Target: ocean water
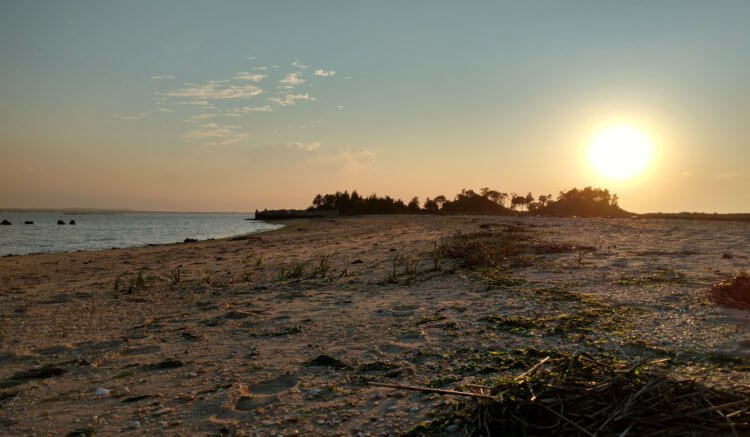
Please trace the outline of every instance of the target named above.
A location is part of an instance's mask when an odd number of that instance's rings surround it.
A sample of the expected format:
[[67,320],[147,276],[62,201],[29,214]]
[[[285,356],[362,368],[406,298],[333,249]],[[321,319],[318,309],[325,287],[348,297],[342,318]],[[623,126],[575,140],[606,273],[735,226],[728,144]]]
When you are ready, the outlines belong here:
[[[281,226],[247,219],[252,218],[254,214],[204,214],[182,213],[85,213],[0,211],[0,221],[5,219],[11,222],[11,226],[0,226],[0,256],[10,254],[18,255],[45,252],[62,252],[143,246],[150,244],[183,242],[187,237],[202,240],[213,238],[221,238],[275,229]],[[24,221],[34,221],[34,225],[25,225]],[[57,225],[58,220],[64,220],[66,225]],[[75,225],[68,224],[71,220],[75,220]]]

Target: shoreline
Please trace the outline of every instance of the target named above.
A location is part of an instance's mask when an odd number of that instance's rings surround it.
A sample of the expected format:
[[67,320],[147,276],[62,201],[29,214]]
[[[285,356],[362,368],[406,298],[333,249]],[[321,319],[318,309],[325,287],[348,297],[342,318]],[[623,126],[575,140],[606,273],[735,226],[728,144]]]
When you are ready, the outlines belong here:
[[[525,370],[502,365],[521,350],[601,353],[667,357],[669,375],[725,388],[750,383],[747,367],[750,354],[749,320],[705,301],[705,291],[714,283],[747,265],[750,228],[746,223],[661,221],[477,216],[396,216],[285,220],[283,228],[232,238],[155,246],[0,258],[0,431],[15,434],[65,433],[83,429],[104,433],[216,433],[222,429],[265,436],[275,435],[402,434],[433,417],[431,413],[456,407],[456,398],[365,385],[362,380],[460,390],[464,384],[488,384],[496,377],[515,376]],[[463,268],[460,259],[430,255],[460,231],[463,236],[508,238],[525,251],[494,267]],[[16,376],[39,369],[55,369],[54,374],[25,378]]]

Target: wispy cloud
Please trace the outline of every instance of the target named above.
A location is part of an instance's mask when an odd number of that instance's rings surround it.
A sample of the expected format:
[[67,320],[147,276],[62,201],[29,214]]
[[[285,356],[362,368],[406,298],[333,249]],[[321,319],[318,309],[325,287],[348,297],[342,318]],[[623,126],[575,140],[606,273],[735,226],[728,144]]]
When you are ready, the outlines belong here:
[[116,113],[115,112],[114,117],[122,120],[135,120],[142,119],[148,116],[150,114],[146,112],[139,112],[141,113],[131,114],[124,114]]
[[158,111],[163,112],[169,113],[176,112],[173,109],[165,107],[161,107],[157,108]]
[[155,75],[151,77],[151,80],[171,80],[175,79],[175,76],[173,75],[166,74],[164,75]]
[[268,105],[264,105],[262,106],[257,106],[249,107],[247,106],[243,107],[229,108],[226,113],[241,113],[264,112],[273,112],[272,106]]
[[269,98],[269,100],[282,106],[295,106],[298,100],[316,100],[306,93],[304,94],[285,94],[280,97],[275,97]]
[[198,129],[192,130],[185,135],[185,138],[190,139],[203,140],[205,145],[209,146],[222,145],[226,145],[236,143],[248,136],[248,134],[244,132],[237,132],[233,129],[239,128],[237,126],[221,125],[217,123],[211,122],[200,125]]
[[301,63],[297,60],[295,60],[295,61],[291,63],[291,65],[297,68],[302,69],[306,69],[310,66],[299,64]]
[[370,150],[354,148],[344,148],[332,153],[319,155],[307,162],[318,165],[331,166],[348,175],[359,173],[366,170],[374,165],[376,158],[376,154]]
[[216,114],[208,113],[204,113],[206,114],[200,114],[192,116],[185,120],[185,122],[194,124],[203,122],[206,120],[214,119],[216,116]]
[[203,84],[187,83],[185,88],[171,91],[164,94],[172,97],[189,97],[199,99],[215,99],[219,100],[249,98],[261,94],[264,90],[254,85],[229,85],[222,81],[209,81]]
[[193,100],[191,101],[182,101],[176,102],[176,104],[183,105],[207,106],[208,106],[210,102],[203,100]]
[[267,67],[263,66],[259,66],[261,67],[253,67],[252,70],[259,71],[263,71],[267,70]]
[[321,69],[317,69],[313,72],[315,76],[327,77],[331,77],[335,75],[337,71],[333,70],[328,70],[328,71]]
[[321,143],[317,142],[310,142],[308,143],[296,142],[294,143],[286,144],[288,148],[297,149],[308,151],[313,151],[319,148]]
[[262,81],[266,76],[267,75],[262,74],[246,72],[238,72],[234,77],[234,79],[241,80],[245,80],[249,81],[258,82]]
[[279,83],[280,83],[291,86],[295,86],[304,83],[305,81],[304,79],[300,77],[301,73],[297,72],[293,73],[290,73],[286,75],[284,79],[280,80]]

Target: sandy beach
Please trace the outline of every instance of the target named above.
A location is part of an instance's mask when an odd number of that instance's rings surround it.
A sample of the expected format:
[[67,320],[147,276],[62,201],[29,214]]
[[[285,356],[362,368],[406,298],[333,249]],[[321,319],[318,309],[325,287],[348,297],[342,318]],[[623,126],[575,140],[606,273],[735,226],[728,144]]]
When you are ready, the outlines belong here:
[[[485,384],[501,374],[519,375],[524,369],[502,367],[499,357],[521,350],[605,351],[629,359],[651,356],[669,358],[668,372],[679,378],[692,378],[716,387],[749,386],[750,323],[745,311],[721,309],[705,297],[711,285],[750,267],[750,223],[696,221],[467,216],[418,216],[398,215],[288,221],[282,229],[230,239],[127,249],[0,257],[0,434],[58,435],[67,433],[205,435],[401,435],[459,401],[455,397],[369,386],[366,380],[460,390],[465,384]],[[494,269],[465,268],[449,256],[433,257],[436,245],[457,233],[498,233],[523,243],[524,251],[507,257]],[[468,429],[459,419],[441,431],[458,436]]]

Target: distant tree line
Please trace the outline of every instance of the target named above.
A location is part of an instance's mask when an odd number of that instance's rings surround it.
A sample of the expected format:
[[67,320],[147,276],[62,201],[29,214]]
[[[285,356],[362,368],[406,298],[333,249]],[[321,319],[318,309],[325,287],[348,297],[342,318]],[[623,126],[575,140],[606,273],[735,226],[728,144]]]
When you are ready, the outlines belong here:
[[517,215],[572,216],[626,216],[631,214],[619,208],[617,194],[612,194],[606,189],[587,187],[583,189],[574,188],[566,192],[560,191],[556,199],[550,194],[534,197],[530,192],[525,195],[503,192],[482,187],[478,192],[471,189],[463,189],[450,200],[443,195],[439,195],[433,198],[426,198],[422,204],[417,196],[407,202],[387,196],[381,198],[375,194],[363,196],[356,191],[347,191],[315,196],[308,211],[337,211],[343,215],[372,214],[472,214]]

